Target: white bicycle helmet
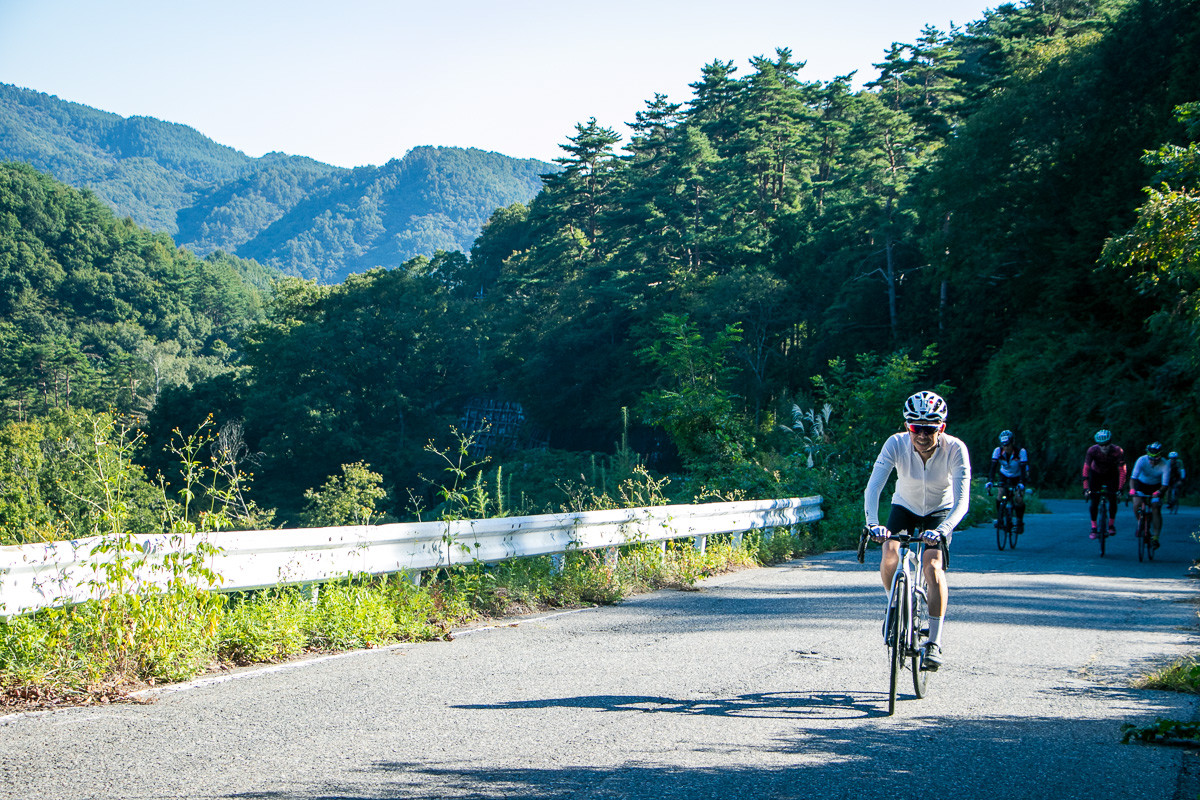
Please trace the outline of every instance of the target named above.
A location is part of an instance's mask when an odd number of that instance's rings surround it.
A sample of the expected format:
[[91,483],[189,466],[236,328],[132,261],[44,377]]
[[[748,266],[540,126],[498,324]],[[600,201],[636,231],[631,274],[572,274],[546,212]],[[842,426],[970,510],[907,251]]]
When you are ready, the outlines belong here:
[[1168,453],[1168,458],[1173,460],[1179,458],[1179,453],[1176,451],[1172,451]]
[[1094,440],[1097,444],[1106,444],[1111,440],[1112,434],[1110,430],[1102,429],[1095,433]]
[[947,418],[947,405],[943,398],[931,391],[925,390],[913,394],[905,401],[903,412],[906,422],[920,424],[940,424],[945,422]]
[[1009,430],[1004,430],[999,434],[998,438],[1001,445],[1006,445],[1012,442],[1013,438],[1013,433]]

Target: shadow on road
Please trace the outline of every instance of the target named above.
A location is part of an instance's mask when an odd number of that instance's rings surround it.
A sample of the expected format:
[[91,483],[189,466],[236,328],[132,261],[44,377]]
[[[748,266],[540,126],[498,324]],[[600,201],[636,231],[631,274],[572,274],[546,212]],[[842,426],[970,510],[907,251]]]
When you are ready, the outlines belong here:
[[[1005,717],[970,719],[898,718],[865,726],[832,724],[824,729],[807,727],[768,746],[698,747],[689,760],[715,762],[713,766],[663,765],[652,751],[631,750],[632,757],[612,766],[588,764],[591,754],[581,750],[576,763],[552,768],[471,766],[471,753],[445,754],[448,766],[398,761],[378,762],[363,770],[361,780],[280,791],[231,795],[244,800],[359,800],[461,798],[508,798],[512,800],[574,800],[578,798],[623,798],[629,800],[672,798],[837,798],[863,800],[903,797],[969,797],[975,800],[1095,800],[1099,798],[1162,800],[1163,780],[1145,781],[1151,771],[1162,771],[1161,753],[1146,745],[1119,745],[1119,725],[1113,720],[1071,721],[1069,729],[1063,719]],[[864,706],[864,695],[766,696],[748,696],[707,707],[656,698],[586,697],[545,701],[587,708],[737,715],[741,708],[758,704],[766,710],[805,714],[812,710],[873,716],[873,709]],[[1109,757],[1090,761],[1088,770],[1077,769],[1078,747],[1102,749]],[[731,752],[739,752],[740,763],[727,763]],[[1022,753],[1020,762],[1003,756],[1014,751]]]
[[662,697],[600,695],[525,701],[514,701],[494,704],[450,706],[455,709],[507,711],[511,710],[557,708],[565,707],[610,712],[633,712],[715,716],[720,717],[751,717],[785,719],[844,719],[886,716],[886,696],[880,692],[835,693],[779,692],[750,694],[727,698],[703,698],[682,700]]
[[[1180,622],[1162,614],[1154,617],[1143,614],[1145,606],[1169,602],[1184,604],[1197,601],[1196,593],[1180,591],[1178,582],[1165,584],[1151,580],[1083,577],[1073,581],[1055,573],[1009,572],[1001,582],[980,578],[964,569],[950,573],[952,615],[955,620],[1002,625],[1040,625],[1104,631],[1138,629],[1149,631],[1174,629]],[[767,586],[744,587],[735,584],[709,589],[702,596],[663,593],[645,601],[654,605],[654,618],[640,623],[644,634],[665,633],[677,630],[677,617],[686,615],[693,630],[737,631],[798,625],[805,620],[829,616],[875,626],[882,619],[884,596],[880,585],[864,585],[861,579],[855,586],[843,581],[818,585],[805,583],[783,588]]]

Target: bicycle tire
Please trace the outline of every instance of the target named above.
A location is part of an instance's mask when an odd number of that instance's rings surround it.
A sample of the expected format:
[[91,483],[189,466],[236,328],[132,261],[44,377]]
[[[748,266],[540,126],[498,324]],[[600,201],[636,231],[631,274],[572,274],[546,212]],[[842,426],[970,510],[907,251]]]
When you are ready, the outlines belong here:
[[1005,550],[1007,539],[1007,534],[1003,526],[1002,511],[997,516],[995,523],[998,549],[1001,551]]
[[1149,515],[1145,510],[1144,503],[1138,514],[1138,521],[1136,534],[1138,551],[1138,558],[1139,562],[1144,561],[1148,549]]
[[920,700],[927,695],[928,672],[922,668],[919,646],[920,631],[928,624],[928,605],[925,597],[914,591],[913,596],[913,622],[910,635],[911,649],[911,666],[915,696]]
[[1146,525],[1146,551],[1148,560],[1153,561],[1155,549],[1154,542],[1154,534],[1152,529],[1153,521],[1153,509],[1145,515],[1147,520]]
[[1099,541],[1101,557],[1105,556],[1108,522],[1111,517],[1107,499],[1102,497],[1099,503],[1097,517],[1098,522],[1097,527],[1097,537]]
[[890,679],[889,686],[888,712],[889,716],[894,714],[900,673],[903,663],[903,644],[906,638],[901,636],[902,628],[906,627],[906,609],[903,608],[907,590],[906,581],[901,574],[897,579],[896,590],[893,596],[897,599],[897,604],[893,611],[895,623],[890,629],[888,642]]
[[1010,549],[1016,549],[1018,538],[1015,525],[1014,518],[1015,511],[1011,501],[1006,504],[1006,526],[1008,533],[1008,542]]

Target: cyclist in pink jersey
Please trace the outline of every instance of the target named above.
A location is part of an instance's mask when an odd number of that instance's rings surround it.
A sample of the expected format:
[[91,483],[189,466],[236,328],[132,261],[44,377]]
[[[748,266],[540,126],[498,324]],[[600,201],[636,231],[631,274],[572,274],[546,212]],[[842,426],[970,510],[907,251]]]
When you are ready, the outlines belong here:
[[1094,435],[1095,444],[1088,449],[1082,469],[1084,495],[1088,498],[1091,523],[1090,539],[1097,539],[1097,515],[1101,492],[1107,496],[1110,513],[1110,520],[1101,520],[1100,524],[1107,523],[1109,536],[1115,534],[1115,518],[1117,511],[1116,497],[1118,492],[1124,488],[1127,471],[1123,449],[1112,442],[1112,432],[1103,428]]

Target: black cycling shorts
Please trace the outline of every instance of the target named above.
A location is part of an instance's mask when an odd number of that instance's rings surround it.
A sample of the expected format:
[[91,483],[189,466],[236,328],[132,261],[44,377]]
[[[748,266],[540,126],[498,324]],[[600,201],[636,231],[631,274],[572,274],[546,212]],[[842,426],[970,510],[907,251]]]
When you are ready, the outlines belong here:
[[[926,530],[936,529],[950,515],[950,509],[941,510],[925,516],[921,516],[907,508],[896,504],[892,504],[886,525],[887,529],[892,532],[908,531],[911,535],[918,535]],[[944,539],[947,547],[949,546],[953,531],[944,534]]]
[[1151,484],[1138,480],[1132,480],[1132,487],[1135,493],[1148,497],[1152,496],[1154,492],[1166,489],[1160,484]]

